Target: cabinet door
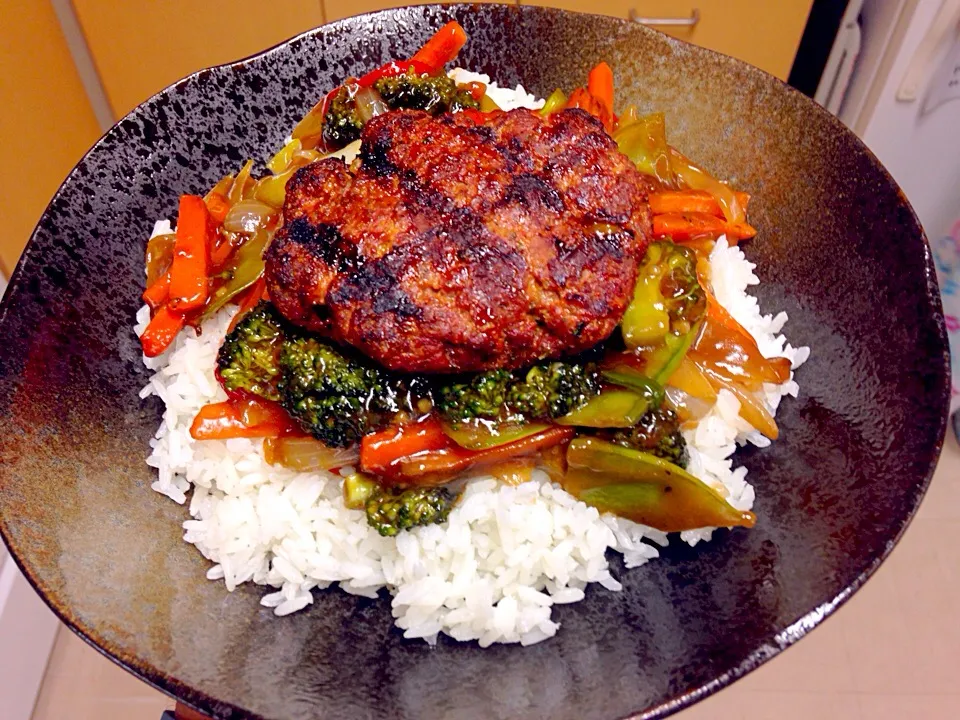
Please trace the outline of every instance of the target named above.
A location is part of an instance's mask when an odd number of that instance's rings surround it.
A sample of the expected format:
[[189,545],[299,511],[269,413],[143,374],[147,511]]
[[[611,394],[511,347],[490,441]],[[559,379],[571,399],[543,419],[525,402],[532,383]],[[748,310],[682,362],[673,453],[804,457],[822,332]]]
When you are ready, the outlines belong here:
[[114,0],[73,0],[74,7],[113,111],[119,118],[140,102],[175,81],[202,68],[239,59],[255,53],[323,23],[322,0],[282,0],[278,2],[263,2],[259,0],[165,0],[161,2],[118,2]]
[[788,77],[813,0],[522,0],[523,4],[542,5],[629,18],[632,12],[639,17],[684,21],[690,19],[696,9],[699,17],[695,25],[656,25],[657,29],[683,40],[727,54],[752,64],[782,79]]
[[7,274],[12,271],[41,213],[71,168],[101,133],[50,2],[32,1],[5,4],[0,14],[0,95],[4,103],[0,116],[0,155],[4,160],[4,170],[0,177],[0,194],[3,198],[3,231],[0,235],[0,268]]
[[[675,18],[682,21],[691,17],[695,8],[700,15],[695,26],[661,25],[656,28],[681,39],[742,59],[783,79],[788,76],[813,0],[521,0],[521,4],[548,6],[589,13],[603,14],[625,18],[630,16],[631,10],[638,16],[666,19]],[[402,0],[325,0],[328,21],[368,11],[410,4]]]

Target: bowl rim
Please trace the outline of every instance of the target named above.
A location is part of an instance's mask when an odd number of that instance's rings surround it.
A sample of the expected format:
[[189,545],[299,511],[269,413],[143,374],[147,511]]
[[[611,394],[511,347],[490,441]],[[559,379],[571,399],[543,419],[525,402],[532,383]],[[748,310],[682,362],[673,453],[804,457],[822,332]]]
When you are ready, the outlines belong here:
[[[126,120],[140,113],[160,99],[212,71],[235,71],[253,63],[258,63],[300,41],[361,18],[391,17],[400,11],[412,8],[429,8],[453,19],[458,7],[483,12],[485,8],[496,8],[520,14],[566,16],[591,16],[653,34],[673,48],[686,48],[767,77],[789,93],[802,97],[804,102],[836,131],[848,136],[859,150],[867,155],[898,195],[911,220],[919,230],[924,252],[923,262],[926,278],[926,297],[936,314],[937,328],[943,342],[943,378],[949,377],[950,358],[939,286],[927,235],[911,203],[885,167],[860,137],[815,101],[771,73],[729,55],[673,37],[661,31],[623,18],[550,7],[499,2],[444,4],[416,3],[346,16],[308,29],[264,49],[236,60],[203,68],[186,75],[143,100],[101,134],[67,174],[44,209],[9,279],[6,292],[0,302],[0,327],[14,305],[21,286],[19,277],[30,259],[35,237],[44,219],[86,162]],[[922,479],[916,499],[895,535],[888,539],[881,554],[834,597],[801,615],[773,637],[773,641],[757,648],[736,666],[700,686],[680,693],[654,707],[620,716],[617,720],[656,720],[670,716],[720,691],[772,659],[820,625],[856,593],[888,557],[912,523],[927,492],[939,461],[949,421],[949,383],[942,393],[942,410],[931,462]],[[35,591],[61,622],[101,655],[168,697],[201,713],[215,715],[226,712],[232,717],[269,720],[263,716],[229,702],[219,700],[138,658],[114,647],[54,599],[20,555],[0,514],[0,538],[8,549],[10,557]]]

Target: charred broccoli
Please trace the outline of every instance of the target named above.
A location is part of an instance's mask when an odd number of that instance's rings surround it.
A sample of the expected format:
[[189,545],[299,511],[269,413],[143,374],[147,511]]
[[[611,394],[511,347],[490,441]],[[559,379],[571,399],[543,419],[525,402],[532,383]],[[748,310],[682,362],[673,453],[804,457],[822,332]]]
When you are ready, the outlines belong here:
[[447,111],[457,111],[468,108],[479,109],[479,104],[468,91],[458,89],[454,81],[445,75],[429,76],[409,72],[402,75],[379,78],[373,86],[392,110],[402,108],[423,110],[432,114],[437,114]]
[[506,401],[511,410],[526,417],[543,419],[550,418],[554,419],[564,416],[585,403],[600,392],[599,376],[593,365],[584,365],[557,361],[535,365],[524,374],[521,379],[509,386]]
[[[407,109],[419,109],[433,114],[470,108],[477,109],[479,104],[470,93],[457,87],[454,81],[445,75],[432,76],[427,74],[419,75],[412,71],[405,74],[389,77],[383,77],[374,82],[372,87],[390,110]],[[355,99],[359,86],[355,83],[349,83],[337,89],[329,103],[323,120],[323,137],[328,147],[341,148],[358,139],[365,122],[357,107]]]
[[599,376],[593,364],[568,363],[557,361],[538,364],[525,371],[511,372],[503,370],[496,370],[478,374],[467,380],[442,386],[436,394],[436,408],[454,422],[478,418],[509,422],[533,419],[554,419],[567,414],[598,394],[600,390]]
[[383,372],[349,357],[332,345],[313,337],[301,336],[289,339],[283,343],[279,357],[280,376],[279,387],[280,402],[305,430],[331,447],[346,447],[385,421],[386,415],[397,410],[395,393]]
[[396,536],[400,530],[407,530],[414,527],[445,522],[458,496],[443,487],[415,487],[404,490],[394,489],[384,489],[374,494],[366,500],[365,507],[368,524],[373,527],[383,536]]
[[617,431],[609,435],[608,439],[616,444],[653,454],[683,468],[687,467],[689,459],[686,443],[680,431],[679,420],[676,414],[671,408],[664,406],[657,409],[648,411],[634,427]]
[[494,370],[477,374],[463,380],[440,386],[435,396],[435,402],[438,410],[452,420],[461,421],[477,418],[488,418],[495,419],[501,416],[505,403],[508,386],[514,377],[507,370]]
[[357,110],[353,95],[348,90],[346,86],[341,86],[335,93],[330,101],[324,116],[323,127],[323,138],[327,145],[333,148],[341,148],[358,139],[364,123]]
[[262,302],[241,319],[236,326],[226,337],[218,352],[217,367],[224,386],[228,391],[244,390],[270,400],[279,400],[278,384],[280,372],[279,358],[285,335],[283,322],[269,303]]
[[669,242],[656,242],[650,244],[639,269],[633,299],[623,316],[621,324],[622,335],[627,346],[631,349],[659,344],[668,334],[683,335],[689,332],[702,318],[706,310],[706,295],[698,281],[696,255],[690,248]]

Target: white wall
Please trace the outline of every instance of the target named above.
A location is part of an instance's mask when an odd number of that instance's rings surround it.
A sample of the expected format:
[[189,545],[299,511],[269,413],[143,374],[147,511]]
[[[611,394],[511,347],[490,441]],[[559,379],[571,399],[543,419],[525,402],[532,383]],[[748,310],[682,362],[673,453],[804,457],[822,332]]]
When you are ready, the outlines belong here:
[[0,626],[0,714],[4,720],[30,720],[59,624],[56,618],[34,591],[21,574],[0,543]]

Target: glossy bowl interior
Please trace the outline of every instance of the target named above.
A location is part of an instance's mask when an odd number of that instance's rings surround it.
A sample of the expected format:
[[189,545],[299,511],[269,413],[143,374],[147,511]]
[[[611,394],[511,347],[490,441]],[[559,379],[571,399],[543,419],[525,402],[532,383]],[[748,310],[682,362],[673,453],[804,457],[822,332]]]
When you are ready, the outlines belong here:
[[[759,70],[621,20],[529,7],[459,5],[392,10],[335,22],[244,62],[199,72],[147,101],[113,128],[73,171],[44,214],[7,291],[0,314],[0,528],[24,572],[60,616],[91,643],[150,683],[217,717],[310,718],[571,718],[660,717],[713,691],[765,661],[818,623],[859,586],[889,552],[922,498],[940,449],[948,399],[946,338],[929,251],[916,217],[889,175],[855,137],[815,104]],[[149,491],[155,473],[142,462],[162,411],[155,397],[142,403],[136,394],[148,377],[131,327],[143,284],[143,246],[155,218],[172,217],[180,192],[201,192],[249,156],[266,161],[302,113],[346,75],[410,53],[451,15],[459,19],[471,36],[460,63],[544,96],[558,86],[570,89],[602,58],[614,67],[619,104],[666,112],[671,142],[752,196],[751,219],[761,234],[744,247],[764,283],[755,290],[766,312],[788,311],[790,342],[814,349],[799,375],[801,398],[785,401],[779,418],[783,438],[766,450],[743,449],[738,455],[756,487],[759,522],[753,531],[718,532],[713,542],[692,549],[678,542],[645,567],[620,574],[623,593],[591,588],[584,603],[556,608],[560,635],[535,647],[479,647],[443,639],[436,649],[404,640],[391,623],[388,599],[371,600],[321,591],[308,611],[280,620],[258,605],[261,590],[245,586],[232,593],[203,577],[209,563],[179,538],[186,510]]]

